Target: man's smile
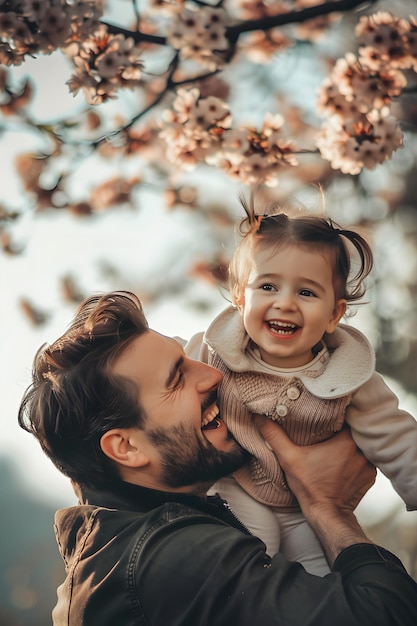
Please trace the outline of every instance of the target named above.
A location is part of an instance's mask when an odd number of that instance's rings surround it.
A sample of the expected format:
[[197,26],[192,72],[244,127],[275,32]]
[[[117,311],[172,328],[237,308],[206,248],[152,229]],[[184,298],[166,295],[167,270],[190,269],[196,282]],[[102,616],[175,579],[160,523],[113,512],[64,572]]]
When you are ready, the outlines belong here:
[[202,430],[209,430],[214,429],[219,427],[220,425],[219,419],[217,417],[219,414],[219,408],[217,404],[213,404],[204,412],[202,420]]

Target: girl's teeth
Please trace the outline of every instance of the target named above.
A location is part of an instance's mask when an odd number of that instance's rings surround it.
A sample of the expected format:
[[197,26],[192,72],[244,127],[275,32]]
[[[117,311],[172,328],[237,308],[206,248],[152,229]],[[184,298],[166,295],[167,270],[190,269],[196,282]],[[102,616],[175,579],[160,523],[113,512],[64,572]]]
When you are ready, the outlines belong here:
[[270,326],[271,331],[272,330],[277,334],[283,334],[281,335],[291,334],[296,330],[296,326],[294,324],[288,323],[279,323],[270,322],[269,326]]
[[271,327],[271,330],[278,334],[292,334],[293,330],[294,329],[278,329],[274,327]]

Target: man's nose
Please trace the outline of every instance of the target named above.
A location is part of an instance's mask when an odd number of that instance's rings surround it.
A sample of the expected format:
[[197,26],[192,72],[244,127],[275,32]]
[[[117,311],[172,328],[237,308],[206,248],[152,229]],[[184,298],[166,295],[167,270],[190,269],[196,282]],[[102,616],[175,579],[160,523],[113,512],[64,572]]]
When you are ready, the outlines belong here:
[[198,366],[195,373],[196,375],[196,384],[198,392],[204,393],[216,387],[220,383],[222,379],[222,375],[220,371],[202,362],[198,362]]

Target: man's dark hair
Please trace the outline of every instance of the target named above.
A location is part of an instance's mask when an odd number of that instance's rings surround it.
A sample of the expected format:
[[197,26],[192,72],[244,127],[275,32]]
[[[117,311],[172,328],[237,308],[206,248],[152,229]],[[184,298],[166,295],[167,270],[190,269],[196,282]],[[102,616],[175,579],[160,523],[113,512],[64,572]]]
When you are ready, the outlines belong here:
[[25,392],[19,409],[18,420],[20,426],[37,438],[42,448],[59,470],[77,483],[98,486],[118,478],[116,466],[103,452],[100,445],[101,436],[112,428],[142,427],[145,417],[139,401],[139,389],[130,381],[112,373],[112,365],[116,357],[137,337],[148,331],[148,324],[143,312],[141,302],[133,293],[122,291],[89,297],[80,305],[71,324],[65,333],[51,345],[42,346],[35,357],[32,374],[32,383]]

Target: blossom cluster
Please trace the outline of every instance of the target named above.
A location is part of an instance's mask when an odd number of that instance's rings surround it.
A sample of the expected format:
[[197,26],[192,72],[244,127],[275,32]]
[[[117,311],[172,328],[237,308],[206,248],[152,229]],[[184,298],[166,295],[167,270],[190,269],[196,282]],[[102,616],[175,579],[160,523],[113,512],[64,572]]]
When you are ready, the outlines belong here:
[[21,64],[28,55],[32,56],[38,53],[44,53],[48,54],[59,48],[63,48],[73,41],[82,41],[84,37],[97,28],[103,9],[103,0],[22,0],[18,2],[11,2],[7,0],[0,0],[0,64],[9,66]]
[[199,88],[179,89],[172,108],[164,111],[163,120],[160,136],[167,144],[166,157],[180,168],[191,170],[202,161],[214,165],[224,171],[232,178],[250,184],[261,181],[270,186],[277,184],[279,170],[284,166],[297,166],[295,142],[284,137],[282,133],[284,121],[281,116],[267,113],[261,129],[250,127],[233,127],[229,106],[222,100],[213,96],[201,98]]
[[358,43],[358,56],[348,52],[344,58],[337,60],[329,76],[323,83],[319,91],[318,110],[325,115],[326,119],[317,138],[317,145],[323,158],[330,161],[332,167],[345,173],[358,174],[363,168],[372,169],[392,156],[393,152],[402,146],[403,136],[398,121],[391,111],[392,100],[401,94],[408,82],[403,70],[417,70],[417,21],[411,16],[409,21],[394,16],[387,12],[378,12],[370,16],[362,16],[355,30]]
[[115,35],[109,34],[104,26],[101,26],[85,39],[64,48],[64,52],[71,58],[75,67],[75,72],[67,82],[71,92],[75,95],[81,88],[89,105],[97,105],[115,96],[117,91],[121,88],[134,88],[141,84],[143,64],[141,57],[141,49],[137,46],[132,38],[127,38],[120,34]]
[[[285,29],[270,27],[251,33],[245,32],[245,20],[267,19],[319,5],[317,0],[240,0],[227,4],[218,2],[215,7],[197,1],[193,4],[184,0],[148,0],[147,10],[142,11],[135,31],[111,29],[100,23],[105,0],[0,0],[0,64],[7,66],[20,64],[28,54],[49,53],[58,48],[71,60],[74,70],[67,83],[72,94],[83,90],[88,105],[97,105],[115,97],[119,89],[141,87],[144,101],[160,101],[176,86],[176,94],[172,108],[164,111],[159,136],[167,146],[164,157],[182,169],[192,169],[202,161],[223,170],[231,177],[246,183],[262,181],[269,185],[275,184],[282,167],[298,165],[296,142],[285,136],[283,120],[279,114],[267,113],[260,127],[234,126],[226,95],[210,89],[209,76],[190,77],[181,61],[198,63],[216,75],[234,56],[237,46],[256,62],[269,62],[276,51],[292,45],[291,33],[313,40],[337,15],[323,15],[300,24],[295,22]],[[402,146],[403,136],[391,106],[407,86],[406,71],[417,70],[417,19],[399,19],[386,11],[361,17],[356,28],[358,52],[337,60],[329,76],[321,85],[316,110],[326,118],[314,142],[324,160],[344,173],[357,174],[364,168],[370,169],[390,158],[393,152]],[[29,78],[16,94],[9,88],[6,66],[0,73],[0,111],[6,115],[19,114],[31,98],[32,90]],[[144,51],[155,44],[173,49],[174,56],[166,71],[144,81]],[[131,129],[122,136],[122,128],[119,135],[129,150],[133,151],[154,140],[157,133],[152,130],[149,141],[135,138]],[[199,88],[180,89],[181,85],[198,81]],[[153,13],[158,13],[158,20],[145,21]],[[158,26],[165,35],[155,35]],[[107,150],[116,149],[108,143]]]
[[221,145],[221,137],[231,125],[231,119],[229,107],[224,101],[214,96],[209,96],[205,98],[200,98],[200,91],[196,88],[189,89],[178,89],[177,94],[173,102],[172,108],[164,111],[160,137],[166,142],[167,148],[166,156],[172,162],[187,170],[193,169],[199,162],[206,161],[210,155],[216,154]]
[[185,60],[193,60],[212,71],[223,66],[224,60],[220,53],[229,47],[229,43],[225,35],[228,21],[228,16],[225,10],[206,6],[195,9],[185,7],[178,15],[174,16],[167,32],[167,41],[174,49],[178,50],[181,58]]
[[49,54],[59,48],[73,61],[75,71],[67,83],[71,92],[75,94],[82,89],[89,104],[99,104],[116,94],[118,88],[129,88],[137,86],[141,80],[143,63],[140,59],[141,52],[132,39],[120,34],[109,34],[100,21],[103,11],[103,0],[23,0],[19,2],[0,0],[0,63],[7,66],[21,64],[27,56],[39,53]]

